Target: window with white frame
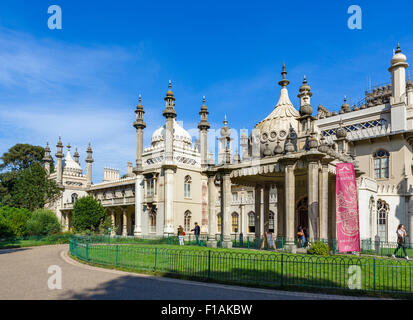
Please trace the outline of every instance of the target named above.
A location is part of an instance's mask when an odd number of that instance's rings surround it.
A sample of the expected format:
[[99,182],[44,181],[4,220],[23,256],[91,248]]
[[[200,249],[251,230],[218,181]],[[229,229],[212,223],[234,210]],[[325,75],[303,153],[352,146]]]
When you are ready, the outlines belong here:
[[377,202],[377,229],[378,237],[379,235],[381,241],[387,241],[387,222],[389,210],[389,205],[383,200],[379,199]]
[[71,202],[74,203],[78,198],[78,194],[74,193],[71,195]]
[[379,178],[385,179],[389,178],[389,152],[384,150],[378,150],[378,151],[374,153],[373,157],[374,161],[374,174],[375,178]]
[[192,180],[190,176],[188,174],[185,178],[184,183],[184,197],[186,198],[190,198],[191,196],[191,186]]
[[187,210],[184,215],[184,231],[189,232],[191,229],[191,212],[188,210]]

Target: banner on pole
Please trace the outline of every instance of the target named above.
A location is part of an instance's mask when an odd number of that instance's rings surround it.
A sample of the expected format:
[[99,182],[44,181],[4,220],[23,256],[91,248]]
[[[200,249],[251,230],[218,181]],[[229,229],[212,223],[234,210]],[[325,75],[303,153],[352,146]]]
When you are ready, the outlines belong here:
[[338,163],[336,166],[336,228],[339,252],[343,252],[360,251],[359,213],[356,181],[354,167],[352,163]]

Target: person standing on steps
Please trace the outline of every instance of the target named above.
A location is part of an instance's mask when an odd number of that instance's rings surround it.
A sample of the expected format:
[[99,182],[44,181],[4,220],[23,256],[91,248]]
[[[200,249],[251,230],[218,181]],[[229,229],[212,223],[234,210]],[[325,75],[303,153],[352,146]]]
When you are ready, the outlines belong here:
[[397,232],[397,243],[398,245],[392,256],[392,258],[393,258],[397,257],[395,256],[399,249],[402,248],[406,259],[409,260],[409,257],[407,256],[405,244],[405,239],[407,235],[407,233],[403,224],[400,224],[397,229],[396,234]]

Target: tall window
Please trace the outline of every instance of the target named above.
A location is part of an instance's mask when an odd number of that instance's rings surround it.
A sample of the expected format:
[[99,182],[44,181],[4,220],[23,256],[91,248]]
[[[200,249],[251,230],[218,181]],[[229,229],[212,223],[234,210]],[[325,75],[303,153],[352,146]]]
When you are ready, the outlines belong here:
[[149,213],[149,232],[151,233],[155,233],[156,231],[156,214],[154,212],[150,212],[152,213]]
[[218,213],[217,218],[217,228],[219,234],[221,231],[221,213]]
[[184,229],[187,233],[188,232],[191,230],[191,213],[188,209],[185,213],[184,218]]
[[149,196],[153,196],[154,194],[154,178],[151,176],[146,179],[146,195]]
[[253,213],[252,211],[248,213],[248,232],[253,233],[255,232],[255,216],[254,211]]
[[274,219],[275,215],[274,212],[270,211],[269,214],[269,232],[274,232]]
[[374,172],[375,178],[389,178],[389,152],[384,150],[380,150],[373,154],[374,162]]
[[74,193],[71,195],[71,202],[74,203],[78,198],[78,194]]
[[234,212],[232,214],[232,232],[234,233],[239,232],[239,228],[238,225],[239,221],[239,217],[238,213]]
[[238,201],[238,193],[234,192],[233,194],[232,192],[232,201],[234,202]]
[[185,178],[184,185],[184,197],[186,198],[190,198],[191,196],[191,184],[192,180],[190,176],[188,174]]
[[389,211],[389,205],[383,200],[379,199],[377,202],[377,231],[381,241],[387,241],[387,219]]

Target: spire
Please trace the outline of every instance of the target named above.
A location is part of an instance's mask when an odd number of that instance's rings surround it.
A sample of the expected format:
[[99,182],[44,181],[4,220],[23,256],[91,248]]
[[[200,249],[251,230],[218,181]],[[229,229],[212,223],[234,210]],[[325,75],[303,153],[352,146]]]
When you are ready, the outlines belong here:
[[133,126],[137,129],[144,129],[146,126],[145,122],[143,120],[143,115],[145,112],[143,108],[141,94],[139,94],[139,101],[135,111],[136,115],[136,120],[133,124]]
[[73,156],[75,161],[79,164],[79,156],[80,158],[77,147],[75,150],[74,156]]
[[43,159],[44,162],[51,162],[52,160],[50,153],[51,152],[48,141],[44,150],[45,150],[45,151]]
[[207,109],[207,107],[205,103],[205,96],[203,96],[203,103],[201,107],[201,111],[199,113],[200,117],[200,121],[198,125],[198,128],[201,130],[206,129],[207,131],[210,127],[210,124],[208,123],[207,118],[209,113]]
[[56,144],[57,151],[55,155],[55,156],[59,158],[59,157],[62,158],[63,156],[63,145],[61,140],[61,136],[59,136],[59,139],[57,145]]
[[283,62],[282,73],[281,71],[282,79],[279,83],[279,85],[283,87],[284,88],[290,83],[289,80],[286,79],[286,75],[287,73],[286,71],[285,62]]
[[70,152],[71,147],[70,143],[68,143],[67,147],[69,154]]
[[169,79],[168,90],[164,99],[166,102],[166,107],[163,112],[163,115],[167,118],[176,118],[176,112],[174,108],[175,104],[174,103],[175,100],[174,95],[171,89],[172,88],[171,81]]
[[399,41],[397,45],[397,50],[395,51],[396,55],[397,53],[401,53],[402,52],[400,48]]
[[94,161],[92,157],[93,152],[92,149],[90,141],[86,152],[87,153],[86,162],[88,162],[92,163]]

